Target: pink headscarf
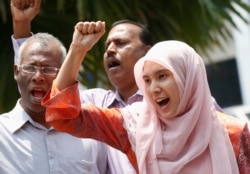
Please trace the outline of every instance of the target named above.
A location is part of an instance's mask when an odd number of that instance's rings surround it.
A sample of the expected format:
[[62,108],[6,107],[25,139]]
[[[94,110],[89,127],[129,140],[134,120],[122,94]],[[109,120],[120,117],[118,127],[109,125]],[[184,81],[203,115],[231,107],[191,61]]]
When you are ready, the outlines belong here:
[[[231,143],[227,134],[225,127],[221,125],[217,117],[211,95],[207,79],[204,63],[202,59],[191,47],[184,43],[179,41],[164,41],[158,43],[152,47],[146,55],[137,62],[134,68],[134,72],[137,85],[144,92],[143,113],[139,119],[136,132],[136,145],[135,150],[140,174],[144,174],[148,173],[153,174],[165,173],[170,174],[175,174],[179,173],[184,174],[204,173],[213,174],[238,174],[238,167]],[[178,108],[176,117],[173,119],[164,119],[158,114],[149,100],[145,92],[145,86],[142,76],[143,68],[145,61],[152,61],[160,64],[172,72],[179,90],[180,104]]]

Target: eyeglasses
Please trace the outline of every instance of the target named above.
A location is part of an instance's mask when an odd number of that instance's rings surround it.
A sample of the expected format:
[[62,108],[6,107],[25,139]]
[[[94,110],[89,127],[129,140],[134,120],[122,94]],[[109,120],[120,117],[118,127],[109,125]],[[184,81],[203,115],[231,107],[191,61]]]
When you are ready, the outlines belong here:
[[37,72],[37,70],[41,70],[41,72],[45,75],[50,75],[52,76],[57,74],[59,70],[59,68],[53,67],[39,67],[32,65],[20,65],[17,67],[21,68],[22,72],[27,73],[33,74]]

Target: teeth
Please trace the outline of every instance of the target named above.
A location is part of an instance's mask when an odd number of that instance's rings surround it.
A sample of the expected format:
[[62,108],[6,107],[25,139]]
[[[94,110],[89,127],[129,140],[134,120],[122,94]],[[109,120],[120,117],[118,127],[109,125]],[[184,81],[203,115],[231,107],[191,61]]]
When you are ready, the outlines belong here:
[[42,99],[44,97],[33,97],[36,99]]
[[158,102],[158,103],[164,100],[165,99],[157,99],[156,102]]

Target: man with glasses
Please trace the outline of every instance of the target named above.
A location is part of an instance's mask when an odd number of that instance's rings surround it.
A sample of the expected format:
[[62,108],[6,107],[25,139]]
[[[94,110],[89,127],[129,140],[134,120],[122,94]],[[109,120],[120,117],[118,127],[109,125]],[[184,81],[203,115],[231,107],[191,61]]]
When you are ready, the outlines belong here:
[[14,77],[18,85],[21,96],[16,105],[10,112],[0,115],[0,168],[0,174],[47,174],[51,173],[70,174],[107,174],[108,170],[107,155],[107,146],[97,141],[89,139],[82,139],[57,131],[45,122],[45,108],[41,106],[41,101],[50,88],[57,74],[66,54],[66,49],[58,39],[51,35],[46,33],[38,33],[27,39],[21,46],[18,52],[18,59],[14,67]]

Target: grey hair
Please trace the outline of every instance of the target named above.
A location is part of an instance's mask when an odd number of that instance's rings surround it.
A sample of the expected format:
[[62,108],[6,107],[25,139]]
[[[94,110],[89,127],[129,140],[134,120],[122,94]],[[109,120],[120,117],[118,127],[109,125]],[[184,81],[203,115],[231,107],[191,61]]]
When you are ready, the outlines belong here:
[[23,43],[20,47],[18,51],[18,56],[16,64],[20,64],[20,59],[21,61],[22,56],[21,56],[26,45],[30,42],[34,40],[36,40],[43,45],[48,46],[51,41],[59,45],[61,49],[62,57],[62,62],[65,59],[66,55],[67,52],[65,47],[61,41],[56,37],[51,34],[47,33],[37,33],[33,35],[23,42]]

